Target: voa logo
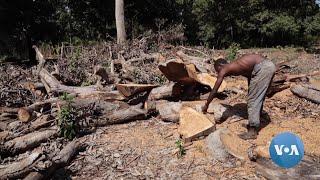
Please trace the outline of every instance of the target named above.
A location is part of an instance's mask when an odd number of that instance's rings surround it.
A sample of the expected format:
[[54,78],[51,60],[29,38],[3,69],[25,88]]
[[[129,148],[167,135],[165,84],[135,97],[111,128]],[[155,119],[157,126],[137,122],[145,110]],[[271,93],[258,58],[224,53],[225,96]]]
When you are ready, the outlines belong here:
[[287,153],[289,155],[295,155],[299,156],[299,152],[298,149],[296,145],[291,145],[291,147],[287,147],[284,145],[274,145],[274,147],[278,156],[279,154],[280,156],[284,154],[282,153]]
[[298,136],[294,134],[289,132],[279,134],[273,138],[269,147],[269,151],[272,161],[279,166],[285,168],[290,168],[296,166],[302,159],[304,155],[304,146],[302,141]]

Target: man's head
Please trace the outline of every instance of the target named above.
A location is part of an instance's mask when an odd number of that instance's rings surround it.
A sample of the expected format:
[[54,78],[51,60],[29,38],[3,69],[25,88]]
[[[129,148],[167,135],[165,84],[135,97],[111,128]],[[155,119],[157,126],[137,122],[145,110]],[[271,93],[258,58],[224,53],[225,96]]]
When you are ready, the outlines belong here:
[[217,59],[214,63],[214,67],[217,73],[219,73],[223,66],[229,63],[225,60],[226,59],[221,58]]

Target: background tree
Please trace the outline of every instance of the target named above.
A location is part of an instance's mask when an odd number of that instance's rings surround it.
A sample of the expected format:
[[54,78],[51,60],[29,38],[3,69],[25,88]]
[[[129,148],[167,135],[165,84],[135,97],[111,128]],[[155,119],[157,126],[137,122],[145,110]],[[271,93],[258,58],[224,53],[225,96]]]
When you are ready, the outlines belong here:
[[125,22],[124,13],[124,0],[115,0],[115,17],[116,21],[117,37],[117,41],[119,44],[123,44],[126,40]]

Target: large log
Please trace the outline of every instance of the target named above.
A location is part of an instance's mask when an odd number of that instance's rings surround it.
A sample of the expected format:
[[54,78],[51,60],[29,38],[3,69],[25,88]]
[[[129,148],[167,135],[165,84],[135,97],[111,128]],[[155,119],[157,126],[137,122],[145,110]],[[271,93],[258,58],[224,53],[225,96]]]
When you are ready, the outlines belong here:
[[53,98],[38,102],[37,102],[27,107],[19,108],[18,113],[18,119],[23,122],[27,122],[31,120],[33,118],[35,118],[34,112],[36,111],[39,112],[42,108],[45,111],[51,109],[51,105],[54,103],[58,102],[60,100],[57,98]]
[[43,142],[47,141],[50,138],[57,136],[58,134],[56,129],[47,129],[49,130],[45,130],[37,132],[33,132],[13,139],[4,143],[5,144],[0,145],[0,152],[3,154],[9,155],[11,156],[21,152],[23,152],[38,146],[39,145]]
[[310,101],[315,103],[320,104],[320,90],[314,87],[306,85],[295,85],[291,87],[291,92],[299,97],[304,98]]
[[[194,64],[187,64],[182,61],[178,59],[173,59],[159,65],[160,70],[168,80],[172,81],[177,82],[180,84],[187,85],[192,85],[199,84],[207,86],[212,89],[217,79],[209,74],[207,73],[200,73],[196,68]],[[222,92],[226,86],[226,82],[224,81],[223,81],[218,91]]]
[[158,86],[157,85],[147,84],[117,84],[116,86],[118,91],[124,96],[127,97],[129,97],[135,94],[146,91],[149,91],[154,88]]
[[142,104],[137,104],[139,105],[130,106],[125,108],[117,109],[109,113],[103,114],[100,118],[96,120],[95,125],[98,126],[103,126],[112,124],[116,124],[123,123],[134,120],[142,120],[147,119],[148,113],[149,112],[145,109],[141,109]]
[[170,102],[165,100],[161,100],[159,101],[149,101],[145,103],[145,109],[149,112],[155,113],[160,115],[160,117],[163,121],[174,122],[179,122],[179,114],[182,107],[182,103],[180,102]]
[[153,100],[168,99],[174,97],[180,98],[179,97],[181,96],[182,92],[182,87],[178,84],[172,82],[168,84],[163,86],[157,87],[152,89],[148,97],[148,100]]
[[197,76],[197,72],[198,73],[194,64],[186,64],[181,60],[177,59],[173,59],[161,64],[160,62],[159,67],[160,71],[163,73],[168,80],[181,83],[182,84],[192,84],[196,83]]
[[197,138],[208,135],[215,130],[215,126],[214,122],[211,122],[204,114],[200,113],[193,109],[189,107],[184,107],[180,110],[180,114],[179,125],[178,131],[186,143],[196,139]]
[[319,179],[319,170],[320,166],[318,162],[315,162],[311,160],[311,158],[306,155],[305,155],[303,160],[296,166],[292,168],[289,169],[281,168],[277,166],[269,159],[261,158],[257,160],[256,167],[256,173],[268,179],[278,180],[282,180],[286,179],[295,180],[307,179],[310,180],[315,179],[313,180]]

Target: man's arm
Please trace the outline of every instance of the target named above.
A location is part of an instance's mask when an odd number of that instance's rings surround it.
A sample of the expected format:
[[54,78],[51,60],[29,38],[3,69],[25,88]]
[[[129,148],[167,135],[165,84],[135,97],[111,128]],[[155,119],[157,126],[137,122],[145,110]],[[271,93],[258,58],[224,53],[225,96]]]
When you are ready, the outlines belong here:
[[206,103],[202,110],[205,114],[206,113],[209,105],[212,101],[216,94],[224,78],[225,74],[225,73],[221,71],[218,75],[217,80],[215,83],[215,84],[211,92],[210,93]]

